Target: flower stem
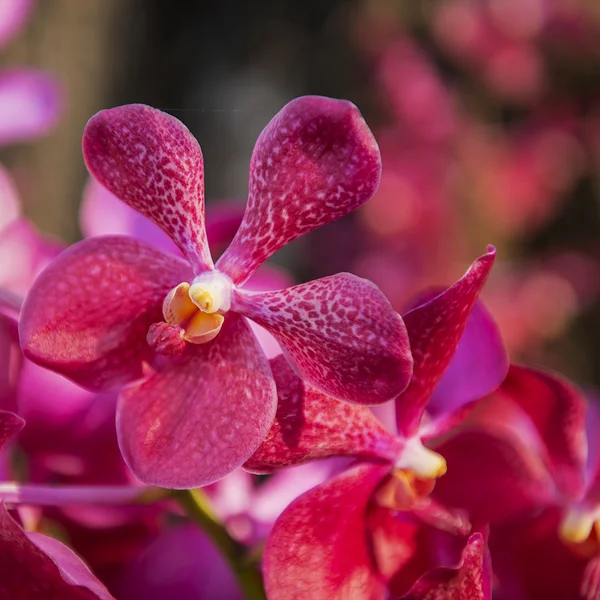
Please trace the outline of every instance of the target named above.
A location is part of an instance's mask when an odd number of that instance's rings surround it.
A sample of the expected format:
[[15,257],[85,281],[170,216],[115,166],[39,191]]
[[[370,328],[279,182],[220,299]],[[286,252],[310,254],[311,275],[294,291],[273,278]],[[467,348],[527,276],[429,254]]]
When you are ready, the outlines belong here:
[[164,496],[164,492],[157,488],[129,486],[89,486],[67,485],[59,487],[11,482],[0,482],[0,501],[12,504],[25,504],[45,506],[101,505],[126,505],[139,503],[152,502]]
[[245,547],[230,536],[226,529],[220,522],[212,509],[205,493],[200,490],[173,490],[173,496],[185,512],[206,534],[228,562],[247,600],[266,600],[261,574],[255,562],[251,558]]

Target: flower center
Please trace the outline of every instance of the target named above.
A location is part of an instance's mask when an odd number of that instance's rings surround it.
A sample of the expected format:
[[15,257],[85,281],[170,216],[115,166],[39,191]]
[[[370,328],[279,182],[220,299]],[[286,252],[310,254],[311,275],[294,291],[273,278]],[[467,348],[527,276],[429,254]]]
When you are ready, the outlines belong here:
[[432,492],[435,485],[435,480],[446,473],[446,461],[441,455],[425,447],[419,438],[412,438],[407,440],[391,474],[376,493],[376,501],[381,506],[397,510],[408,510],[423,501],[427,501],[427,497]]
[[227,276],[217,271],[200,274],[191,283],[183,282],[171,290],[164,300],[162,310],[165,322],[152,325],[147,336],[148,343],[158,352],[164,354],[180,354],[185,347],[185,343],[202,344],[211,341],[219,332],[224,321],[223,313],[230,309],[233,283]]
[[588,540],[594,529],[600,538],[600,506],[594,506],[579,504],[573,506],[567,510],[559,527],[559,536],[565,542],[573,544],[580,544]]

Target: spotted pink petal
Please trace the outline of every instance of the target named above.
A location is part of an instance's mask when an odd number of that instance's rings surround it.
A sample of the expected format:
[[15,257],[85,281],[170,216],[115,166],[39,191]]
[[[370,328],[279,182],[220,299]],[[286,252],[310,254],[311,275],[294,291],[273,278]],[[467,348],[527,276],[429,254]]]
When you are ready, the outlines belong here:
[[407,600],[491,600],[492,577],[489,553],[486,548],[485,539],[481,533],[474,533],[470,538],[464,550],[460,564],[453,568],[447,567],[441,567],[427,573],[417,582],[408,595],[404,596]]
[[0,504],[0,576],[2,597],[14,599],[75,600],[111,600],[112,597],[103,585],[92,574],[78,557],[68,548],[56,540],[40,534],[32,533],[25,533],[9,515],[5,507]]
[[83,135],[83,153],[88,169],[100,184],[164,230],[189,259],[196,273],[212,269],[213,265],[208,246],[205,228],[204,205],[204,170],[202,153],[197,141],[179,120],[159,110],[143,105],[127,105],[99,112],[89,120]]
[[60,115],[61,103],[61,96],[57,83],[45,73],[30,70],[21,69],[17,70],[3,71],[0,77],[0,146],[15,142],[35,138],[48,132],[56,123]]
[[314,459],[336,456],[351,456],[391,462],[397,459],[402,449],[402,442],[382,428],[373,414],[367,407],[340,402],[318,391],[304,383],[294,372],[285,358],[281,354],[270,362],[277,387],[278,401],[276,418],[263,443],[243,467],[254,472],[269,472],[277,468],[301,464]]
[[[84,190],[80,216],[80,226],[85,237],[117,234],[130,236],[145,241],[158,248],[179,255],[180,251],[170,237],[155,224],[115,196],[91,177]],[[231,241],[241,221],[243,214],[243,205],[235,201],[227,201],[210,205],[206,215],[206,231],[209,245],[213,248],[218,248]]]
[[148,378],[125,389],[121,394],[117,420],[119,443],[125,459],[135,475],[144,483],[179,489],[203,486],[216,481],[240,466],[254,453],[266,435],[274,419],[277,399],[275,385],[268,362],[245,320],[232,313],[226,316],[221,332],[213,341],[202,345],[189,345],[184,356],[172,359]]
[[243,222],[231,245],[218,262],[218,268],[229,275],[236,284],[242,283],[268,258],[281,247],[298,237],[345,215],[359,207],[373,195],[379,184],[381,164],[377,143],[356,107],[348,101],[306,95],[291,101],[274,117],[259,136],[251,159],[248,203]]
[[21,30],[30,14],[32,6],[32,0],[3,0],[0,4],[0,46],[4,45],[9,41]]
[[493,265],[495,257],[495,248],[489,247],[487,253],[475,261],[463,277],[454,285],[428,302],[417,307],[406,314],[404,318],[408,333],[414,362],[413,376],[406,391],[396,399],[397,421],[398,430],[407,437],[413,436],[417,431],[425,406],[452,359],[465,329],[469,316]]
[[383,466],[361,465],[345,472],[299,497],[284,511],[275,524],[265,549],[264,566],[265,585],[269,600],[347,600],[383,600],[386,596],[385,585],[375,566],[367,534],[367,508],[373,492],[389,470]]
[[15,414],[11,412],[0,410],[0,449],[13,437],[22,429],[25,424],[25,421]]
[[412,372],[412,361],[406,331],[402,320],[376,286],[370,282],[350,274],[339,274],[282,290],[260,293],[236,292],[231,308],[255,321],[274,335],[292,364],[308,383],[327,394],[339,399],[362,404],[377,404],[389,400],[406,388]]
[[85,240],[67,249],[38,277],[24,303],[20,325],[20,340],[24,354],[34,362],[65,375],[82,386],[95,390],[110,389],[142,376],[145,362],[151,361],[153,355],[146,341],[146,334],[150,325],[162,319],[162,302],[170,289],[190,276],[188,265],[176,257],[165,254],[140,241],[125,237],[102,237]]

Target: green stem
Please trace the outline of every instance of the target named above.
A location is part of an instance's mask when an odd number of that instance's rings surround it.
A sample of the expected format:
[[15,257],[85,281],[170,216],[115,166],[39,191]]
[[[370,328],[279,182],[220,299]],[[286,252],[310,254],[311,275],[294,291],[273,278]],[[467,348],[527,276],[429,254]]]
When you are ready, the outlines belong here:
[[230,536],[226,529],[219,521],[211,507],[207,496],[201,490],[194,489],[190,490],[173,490],[173,496],[185,512],[206,534],[228,562],[247,600],[267,600],[260,571],[257,567],[256,562],[252,560],[245,547]]

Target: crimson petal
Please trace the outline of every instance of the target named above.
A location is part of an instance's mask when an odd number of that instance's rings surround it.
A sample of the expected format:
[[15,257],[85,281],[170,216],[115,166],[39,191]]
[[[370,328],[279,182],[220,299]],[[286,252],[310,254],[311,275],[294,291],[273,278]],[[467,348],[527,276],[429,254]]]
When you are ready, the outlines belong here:
[[329,395],[345,401],[374,405],[391,399],[406,387],[412,372],[412,363],[406,330],[400,316],[394,312],[387,299],[373,283],[350,274],[342,273],[278,291],[255,293],[237,290],[231,307],[255,321],[274,335],[293,365],[307,382]]
[[89,120],[83,135],[83,155],[90,173],[107,189],[160,227],[169,235],[191,262],[196,273],[212,269],[213,265],[207,241],[204,218],[204,170],[202,152],[197,141],[179,120],[159,110],[143,105],[127,105],[99,112]]
[[80,385],[95,390],[108,389],[141,377],[144,362],[152,360],[152,352],[146,342],[146,335],[150,324],[162,320],[162,301],[171,288],[190,277],[189,266],[175,256],[165,254],[142,242],[130,238],[114,236],[88,239],[72,246],[64,252],[37,278],[23,305],[20,327],[20,340],[24,354],[35,362],[65,375]]
[[271,255],[290,241],[312,230],[338,219],[359,207],[373,195],[379,185],[381,162],[377,143],[356,107],[348,101],[312,96],[306,96],[291,101],[269,123],[258,138],[251,160],[248,203],[244,219],[231,245],[217,263],[218,268],[229,275],[236,284],[241,284]]
[[269,472],[277,468],[300,464],[313,459],[337,456],[350,456],[377,459],[392,462],[397,458],[402,448],[402,441],[383,429],[369,408],[338,401],[306,385],[294,372],[285,358],[280,355],[270,362],[277,387],[278,401],[276,418],[265,440],[243,468],[255,472]]
[[386,596],[385,584],[374,563],[367,534],[367,508],[374,490],[389,471],[386,467],[367,465],[361,465],[345,472],[299,497],[284,511],[275,524],[265,549],[264,564],[265,584],[269,600],[347,600],[383,600]]
[[40,534],[32,533],[25,533],[9,515],[5,507],[0,504],[0,576],[2,597],[14,599],[25,598],[29,600],[109,600],[113,598],[103,585],[92,574],[78,557],[68,548],[56,540]]
[[15,414],[11,412],[0,410],[0,451],[4,445],[22,429],[25,424],[25,421]]
[[475,533],[469,539],[462,556],[460,564],[456,568],[442,567],[433,570],[423,576],[415,585],[409,594],[404,597],[408,600],[434,600],[438,599],[453,600],[491,600],[491,594],[492,582],[489,553],[486,548],[485,539],[481,533]]
[[464,423],[449,435],[441,438],[438,445],[432,444],[435,450],[445,457],[448,467],[448,473],[437,481],[434,494],[443,504],[467,509],[473,520],[480,522],[501,522],[540,508],[556,501],[556,488],[551,471],[551,463],[547,449],[537,430],[518,405],[512,395],[505,392],[514,389],[510,382],[512,367],[508,377],[497,392],[478,405]]
[[451,287],[431,300],[415,308],[404,315],[414,362],[413,376],[406,391],[396,399],[397,423],[398,431],[407,437],[411,437],[416,433],[426,404],[453,357],[467,323],[468,318],[493,265],[495,257],[495,249],[489,246],[488,253],[477,259],[462,278]]
[[117,423],[119,443],[125,459],[135,475],[144,483],[179,489],[199,487],[216,481],[242,465],[258,447],[266,435],[275,416],[277,395],[269,364],[247,322],[241,317],[231,313],[226,316],[221,332],[213,341],[202,345],[189,345],[182,357],[170,359],[150,377],[123,390],[119,400]]

